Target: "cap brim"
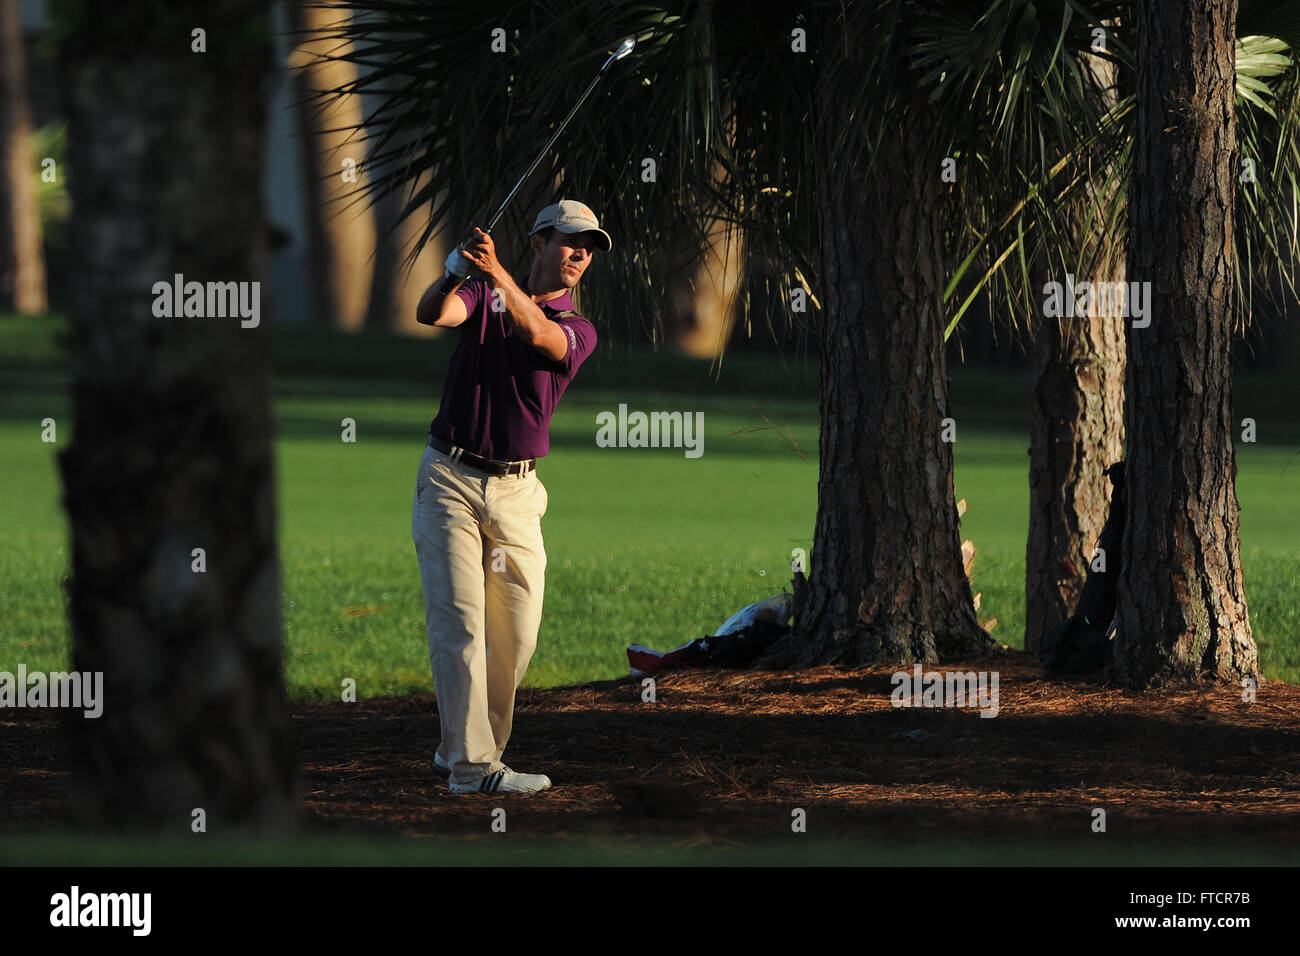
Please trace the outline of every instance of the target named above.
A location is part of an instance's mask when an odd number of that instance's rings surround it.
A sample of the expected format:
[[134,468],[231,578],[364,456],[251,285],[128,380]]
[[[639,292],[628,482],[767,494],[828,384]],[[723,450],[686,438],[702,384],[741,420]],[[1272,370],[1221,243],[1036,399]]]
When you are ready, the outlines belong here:
[[582,227],[569,229],[557,225],[554,228],[567,234],[574,235],[584,233],[592,233],[598,235],[604,243],[601,251],[609,252],[612,248],[612,241],[610,237],[604,230],[598,228]]

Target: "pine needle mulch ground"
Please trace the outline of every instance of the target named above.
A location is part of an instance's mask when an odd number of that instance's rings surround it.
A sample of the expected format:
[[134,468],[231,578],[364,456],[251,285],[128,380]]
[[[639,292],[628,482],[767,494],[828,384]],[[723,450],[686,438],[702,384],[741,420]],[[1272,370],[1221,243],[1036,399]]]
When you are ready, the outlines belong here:
[[[1016,654],[934,670],[999,671],[999,715],[982,719],[977,709],[893,707],[892,666],[849,671],[830,667],[798,672],[686,670],[658,676],[655,703],[643,702],[641,684],[628,679],[576,687],[521,691],[507,760],[517,771],[549,773],[555,788],[537,796],[453,796],[428,764],[438,733],[431,697],[297,704],[291,707],[302,758],[303,822],[309,833],[468,838],[490,834],[494,809],[504,807],[510,835],[732,845],[789,838],[796,809],[803,809],[810,838],[914,843],[940,841],[1096,846],[1100,840],[1158,846],[1234,846],[1289,852],[1300,850],[1300,687],[1264,682],[1251,703],[1230,687],[1129,693],[1087,680],[1045,680],[1036,661]],[[66,822],[61,741],[49,714],[5,712],[0,830],[10,834],[58,828]],[[1094,832],[1097,808],[1105,811],[1105,834]]]

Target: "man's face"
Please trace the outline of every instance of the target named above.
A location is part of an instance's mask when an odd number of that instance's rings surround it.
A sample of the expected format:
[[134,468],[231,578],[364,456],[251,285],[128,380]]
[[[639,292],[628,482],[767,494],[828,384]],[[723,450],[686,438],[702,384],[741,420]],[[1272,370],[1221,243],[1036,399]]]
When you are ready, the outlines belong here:
[[590,264],[596,250],[596,234],[588,233],[567,234],[556,229],[547,242],[539,235],[531,236],[531,242],[540,270],[540,277],[546,287],[551,289],[574,288]]

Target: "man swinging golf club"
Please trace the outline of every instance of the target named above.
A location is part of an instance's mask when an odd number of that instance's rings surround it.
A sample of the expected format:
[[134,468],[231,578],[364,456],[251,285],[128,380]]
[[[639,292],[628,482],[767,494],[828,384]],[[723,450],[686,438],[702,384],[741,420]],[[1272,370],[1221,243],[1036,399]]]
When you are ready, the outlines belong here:
[[535,649],[542,610],[546,560],[540,523],[549,499],[536,471],[536,460],[548,454],[550,417],[580,365],[594,350],[597,338],[593,323],[574,312],[571,292],[591,264],[594,251],[611,249],[611,240],[589,208],[578,202],[563,200],[540,211],[529,236],[533,255],[530,271],[517,281],[500,265],[490,233],[480,229],[447,259],[448,276],[425,291],[416,314],[422,324],[459,328],[459,342],[452,355],[440,405],[419,467],[412,522],[424,593],[430,656],[442,736],[433,759],[435,769],[448,774],[452,793],[536,793],[551,787],[548,776],[515,772],[501,762],[511,732],[515,694]]

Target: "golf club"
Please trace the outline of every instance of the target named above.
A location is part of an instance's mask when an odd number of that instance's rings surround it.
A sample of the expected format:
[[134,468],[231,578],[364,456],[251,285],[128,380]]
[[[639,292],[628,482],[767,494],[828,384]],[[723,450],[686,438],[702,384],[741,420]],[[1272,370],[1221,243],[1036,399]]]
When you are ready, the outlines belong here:
[[[484,231],[490,233],[511,201],[527,179],[534,171],[595,87],[608,68],[615,62],[627,56],[635,47],[635,38],[629,37],[624,39],[618,48],[607,59],[595,77],[574,105],[488,222]],[[452,270],[452,265],[462,257],[458,246],[448,258],[448,269],[439,285],[439,293],[444,296],[448,295],[457,284],[464,281],[464,277],[455,274]]]

